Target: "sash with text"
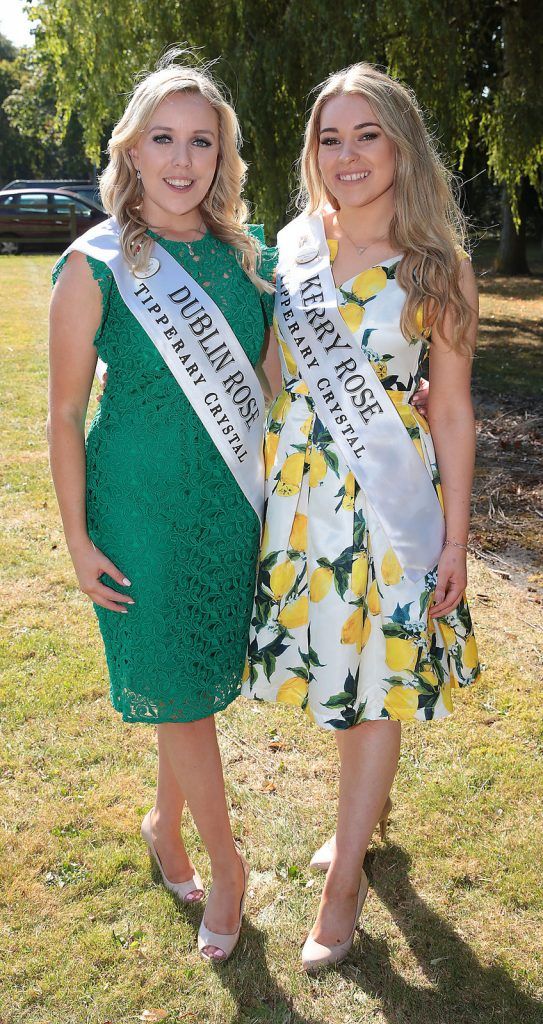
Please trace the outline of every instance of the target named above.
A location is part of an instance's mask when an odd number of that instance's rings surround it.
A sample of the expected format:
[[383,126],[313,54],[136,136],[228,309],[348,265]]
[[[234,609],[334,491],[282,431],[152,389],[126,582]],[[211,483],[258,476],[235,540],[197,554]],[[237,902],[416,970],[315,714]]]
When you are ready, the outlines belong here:
[[264,396],[252,364],[221,310],[204,290],[166,250],[155,242],[147,275],[136,279],[124,258],[119,243],[119,228],[113,217],[91,229],[69,246],[64,255],[76,250],[99,260],[110,268],[122,299],[154,344],[201,421],[244,494],[262,522],[264,499],[263,429],[264,417]]
[[310,216],[302,214],[278,233],[279,256],[275,314],[282,337],[294,357],[300,374],[308,387],[319,418],[327,429],[376,513],[407,577],[415,581],[434,568],[442,552],[445,533],[444,517],[431,479],[396,410],[367,358],[340,314],[322,217],[316,213]]

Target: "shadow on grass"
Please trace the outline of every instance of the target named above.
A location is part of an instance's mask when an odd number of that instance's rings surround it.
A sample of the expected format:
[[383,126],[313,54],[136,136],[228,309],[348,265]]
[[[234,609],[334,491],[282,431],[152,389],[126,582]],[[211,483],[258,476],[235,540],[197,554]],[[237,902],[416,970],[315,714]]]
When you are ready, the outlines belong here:
[[484,323],[480,334],[482,343],[476,351],[473,367],[474,386],[488,389],[496,395],[505,393],[516,395],[522,406],[529,407],[529,397],[540,395],[543,385],[543,360],[535,345],[523,345],[517,341],[508,343],[506,330],[492,331],[494,337],[498,334],[500,341],[486,341],[486,331]]
[[239,944],[239,948],[227,964],[219,965],[210,965],[210,969],[216,971],[222,983],[229,991],[236,1004],[235,1014],[229,1019],[229,1024],[302,1024],[329,1024],[321,1017],[314,1016],[308,1017],[299,1013],[294,1006],[294,996],[282,989],[270,972],[267,958],[265,933],[253,925],[245,916]]
[[540,1024],[543,1019],[543,1004],[522,992],[501,966],[486,967],[481,964],[470,947],[446,920],[434,912],[415,891],[409,879],[410,857],[399,847],[394,845],[378,851],[368,858],[368,872],[374,893],[385,905],[402,933],[427,980],[429,987],[422,988],[406,981],[393,969],[387,942],[364,934],[342,970],[365,991],[380,1001],[382,1013],[391,1024],[452,1024],[488,1024],[492,1022],[516,1022],[524,1024]]
[[499,276],[487,271],[481,271],[477,276],[479,286],[484,296],[506,299],[535,300],[541,299],[543,280],[543,274],[539,273],[529,276],[513,277],[505,275]]

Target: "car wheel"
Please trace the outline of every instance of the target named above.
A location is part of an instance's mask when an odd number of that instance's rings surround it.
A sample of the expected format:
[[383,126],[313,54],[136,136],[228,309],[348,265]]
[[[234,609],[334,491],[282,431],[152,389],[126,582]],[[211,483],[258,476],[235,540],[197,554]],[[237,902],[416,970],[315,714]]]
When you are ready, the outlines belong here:
[[14,255],[20,253],[20,246],[18,240],[15,238],[7,236],[8,237],[0,237],[0,254],[7,255]]

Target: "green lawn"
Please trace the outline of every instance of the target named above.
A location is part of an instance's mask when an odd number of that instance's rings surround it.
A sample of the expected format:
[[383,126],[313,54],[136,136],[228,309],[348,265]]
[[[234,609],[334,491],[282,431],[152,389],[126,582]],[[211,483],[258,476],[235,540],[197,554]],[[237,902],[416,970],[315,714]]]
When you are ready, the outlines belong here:
[[[471,601],[486,672],[480,685],[457,698],[457,713],[445,722],[406,728],[388,844],[375,843],[368,858],[371,887],[363,918],[363,931],[343,967],[311,980],[299,968],[300,947],[317,908],[321,881],[306,869],[312,852],[333,828],[337,774],[334,740],[294,711],[238,701],[218,718],[234,829],[253,867],[244,928],[238,950],[228,965],[213,970],[198,958],[195,943],[201,908],[180,909],[153,879],[138,831],[141,817],[152,802],[156,763],[154,732],[146,726],[124,726],[109,705],[104,658],[92,609],[75,587],[48,472],[44,431],[46,407],[46,312],[52,256],[0,257],[2,283],[2,396],[4,432],[0,491],[2,534],[2,747],[0,997],[0,1024],[121,1024],[153,1018],[207,1024],[541,1024],[543,1017],[543,888],[541,884],[543,743],[540,682],[541,608],[534,594],[497,575],[485,561],[472,562]],[[532,380],[533,326],[541,289],[528,279],[515,299],[516,282],[485,282],[483,342],[476,375],[483,390],[499,403],[502,381],[522,395],[525,380]],[[207,861],[188,817],[185,830],[190,851],[208,881]],[[509,324],[526,339],[518,350]]]

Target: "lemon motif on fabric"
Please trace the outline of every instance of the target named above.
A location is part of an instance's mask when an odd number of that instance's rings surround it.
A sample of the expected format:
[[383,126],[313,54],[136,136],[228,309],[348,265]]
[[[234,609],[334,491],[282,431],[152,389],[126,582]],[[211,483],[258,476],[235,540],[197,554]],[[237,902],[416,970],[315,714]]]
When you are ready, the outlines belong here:
[[384,706],[392,720],[406,721],[413,720],[418,708],[418,695],[415,689],[402,686],[393,686],[384,697]]
[[277,486],[276,493],[280,496],[291,496],[295,494],[300,490],[301,480],[303,475],[305,456],[303,453],[295,453],[288,456],[281,469],[279,482]]
[[292,401],[290,394],[282,390],[275,400],[272,406],[270,414],[270,418],[277,423],[283,423],[290,409]]
[[397,557],[393,549],[389,547],[382,560],[381,571],[384,583],[388,586],[394,585],[400,582],[403,574],[401,566]]
[[293,523],[289,539],[290,548],[296,551],[306,551],[307,547],[307,536],[308,524],[307,515],[300,513],[296,513]]
[[463,663],[470,669],[476,669],[478,662],[478,654],[476,642],[474,636],[470,636],[466,642],[463,654]]
[[294,583],[296,576],[296,572],[294,564],[288,559],[278,565],[271,571],[270,584],[274,598],[278,600],[290,591]]
[[313,446],[311,450],[309,465],[309,486],[313,488],[318,486],[323,480],[326,475],[327,469],[327,464],[323,452],[317,449]]
[[360,653],[365,646],[369,638],[371,631],[371,623],[368,617],[364,620],[364,613],[362,607],[358,607],[349,617],[344,624],[341,631],[341,643],[346,644],[355,644],[357,653]]
[[292,677],[282,684],[278,691],[276,699],[278,702],[290,704],[297,706],[302,706],[303,702],[307,695],[308,691],[308,681],[300,677]]
[[413,670],[415,666],[417,658],[418,650],[411,640],[395,637],[386,639],[386,662],[389,667],[395,671],[409,670]]
[[333,580],[333,569],[325,566],[315,569],[311,577],[310,588],[310,598],[313,603],[317,603],[322,600],[328,593],[331,587]]
[[297,365],[288,347],[281,338],[277,326],[277,322],[275,322],[276,337],[278,338],[280,347],[285,363],[288,372],[294,377],[297,373]]
[[380,611],[381,607],[379,594],[377,580],[373,580],[373,581],[368,592],[367,599],[368,609],[371,615],[378,615]]
[[309,601],[307,596],[302,596],[295,601],[287,604],[278,616],[278,622],[288,629],[295,629],[307,623],[309,611]]
[[264,448],[265,470],[265,479],[268,480],[274,467],[280,437],[279,433],[273,432],[268,432],[266,436]]
[[351,587],[353,593],[359,597],[365,594],[368,580],[368,556],[366,552],[363,552],[357,556],[353,562],[352,568]]
[[355,478],[353,473],[349,472],[346,477],[344,486],[345,488],[345,494],[342,500],[342,507],[349,511],[354,509]]
[[[244,669],[243,694],[295,705],[310,719],[329,729],[346,729],[368,720],[424,721],[446,717],[452,710],[451,689],[471,685],[479,675],[479,661],[466,598],[445,620],[430,617],[437,581],[436,567],[418,582],[408,579],[365,491],[318,416],[307,387],[283,338],[278,338],[285,383],[269,412],[265,445],[267,515],[258,574],[249,645],[249,669]],[[339,310],[383,386],[432,480],[438,499],[442,501],[439,473],[428,422],[411,404],[427,348],[422,307],[416,315],[420,338],[405,339],[398,325],[402,299],[396,279],[397,257],[360,273],[336,291]],[[329,241],[331,261],[337,256],[338,241]]]
[[374,267],[360,273],[353,281],[349,290],[344,287],[338,289],[346,302],[338,308],[347,326],[354,333],[358,331],[363,321],[367,305],[385,286],[387,282],[387,276],[385,270],[381,267]]

